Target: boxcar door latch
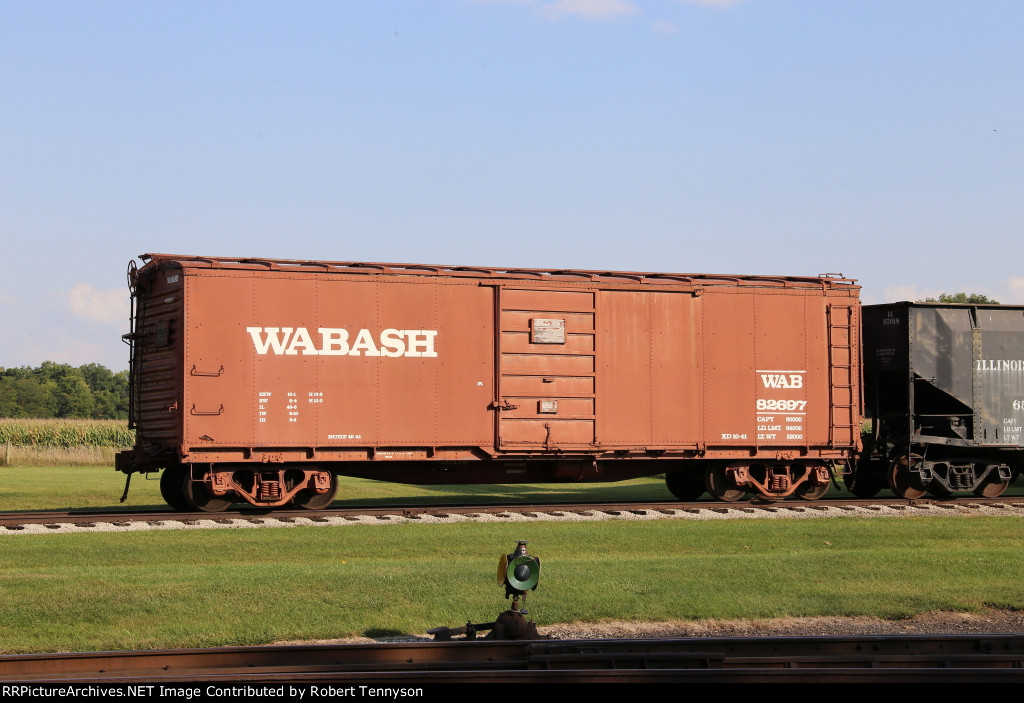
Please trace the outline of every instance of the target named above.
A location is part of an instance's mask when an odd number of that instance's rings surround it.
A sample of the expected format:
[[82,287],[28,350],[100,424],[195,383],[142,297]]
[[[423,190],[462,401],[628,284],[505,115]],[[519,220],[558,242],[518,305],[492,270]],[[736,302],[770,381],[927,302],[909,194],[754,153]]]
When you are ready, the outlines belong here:
[[498,411],[505,410],[505,411],[517,409],[519,406],[511,403],[507,400],[500,400],[502,401],[495,400],[490,404],[489,409],[498,410]]

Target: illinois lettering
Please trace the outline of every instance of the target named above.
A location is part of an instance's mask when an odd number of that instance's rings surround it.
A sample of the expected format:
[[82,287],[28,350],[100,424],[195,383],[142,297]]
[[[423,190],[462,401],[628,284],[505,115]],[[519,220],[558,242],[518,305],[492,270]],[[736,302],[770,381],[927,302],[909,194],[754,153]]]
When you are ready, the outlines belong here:
[[1024,359],[978,359],[975,363],[975,367],[977,371],[1017,371],[1024,370]]

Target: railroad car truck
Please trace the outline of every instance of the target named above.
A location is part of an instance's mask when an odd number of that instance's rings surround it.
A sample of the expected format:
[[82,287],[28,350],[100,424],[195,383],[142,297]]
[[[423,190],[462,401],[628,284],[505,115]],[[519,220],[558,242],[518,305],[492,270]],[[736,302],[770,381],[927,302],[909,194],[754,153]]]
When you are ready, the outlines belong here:
[[171,506],[218,512],[234,501],[270,508],[289,504],[313,509],[325,507],[335,498],[338,474],[409,483],[481,483],[607,481],[665,473],[670,490],[684,500],[709,491],[719,499],[736,500],[750,492],[771,497],[817,498],[827,490],[832,472],[845,469],[860,444],[860,310],[856,283],[839,275],[788,277],[506,269],[341,262],[236,259],[148,254],[128,270],[132,297],[130,425],[136,429],[136,446],[117,456],[117,469],[128,474],[161,471],[162,495]]
[[901,302],[864,307],[864,365],[866,405],[873,424],[855,473],[848,478],[849,488],[860,497],[871,497],[884,486],[911,500],[929,493],[939,498],[964,491],[987,497],[1000,496],[1021,468],[1024,444],[1024,306],[1010,306]]

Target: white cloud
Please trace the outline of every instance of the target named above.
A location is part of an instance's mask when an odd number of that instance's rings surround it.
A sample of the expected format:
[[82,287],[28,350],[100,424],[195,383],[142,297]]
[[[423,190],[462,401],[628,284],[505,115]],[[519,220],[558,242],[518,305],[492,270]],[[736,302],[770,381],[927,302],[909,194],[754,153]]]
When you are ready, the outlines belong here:
[[671,36],[679,33],[681,28],[665,20],[659,20],[651,23],[651,28],[654,33],[664,36]]
[[914,301],[923,300],[926,298],[937,298],[944,291],[937,289],[923,289],[915,285],[905,285],[887,286],[884,290],[883,300],[877,302],[884,303],[902,301]]
[[999,299],[1003,302],[1009,304],[1019,304],[1024,303],[1024,277],[1010,277],[1006,287],[1010,294],[1007,300]]
[[[120,370],[128,366],[128,354],[127,347],[123,345],[113,347],[108,344],[86,341],[65,339],[59,346],[54,346],[49,339],[50,346],[43,347],[38,346],[30,350],[25,365],[38,365],[40,360],[45,360],[77,366],[89,363],[99,363],[113,370]],[[116,356],[111,356],[111,348],[121,353]]]
[[557,20],[569,17],[587,20],[608,20],[642,14],[640,7],[630,0],[472,0],[468,0],[474,4],[487,5],[507,4],[528,7],[541,17],[548,20]]
[[78,283],[69,291],[67,299],[68,309],[77,316],[93,322],[104,323],[126,322],[130,313],[130,305],[127,292],[122,288],[98,290],[84,283]]
[[678,2],[715,7],[731,7],[736,5],[743,0],[677,0]]
[[559,19],[567,16],[590,20],[606,20],[638,14],[642,11],[638,6],[628,0],[558,0],[541,6],[539,10],[540,14],[548,19]]

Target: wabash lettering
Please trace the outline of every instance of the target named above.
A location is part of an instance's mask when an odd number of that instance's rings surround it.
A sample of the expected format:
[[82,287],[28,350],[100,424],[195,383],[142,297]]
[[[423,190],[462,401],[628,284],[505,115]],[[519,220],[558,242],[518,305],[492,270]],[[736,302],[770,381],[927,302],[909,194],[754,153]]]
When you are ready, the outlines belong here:
[[318,328],[316,341],[305,327],[247,327],[257,354],[294,355],[411,357],[438,357],[434,347],[437,330],[408,330],[384,329],[377,337],[367,329],[360,329],[352,340],[349,330],[342,328]]
[[762,381],[765,388],[803,388],[803,376],[797,372],[793,374],[761,374]]

